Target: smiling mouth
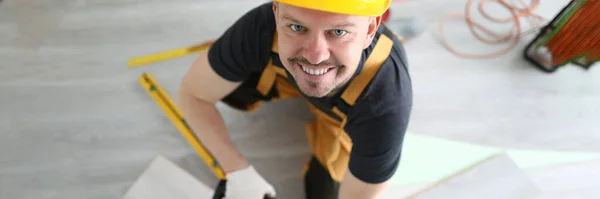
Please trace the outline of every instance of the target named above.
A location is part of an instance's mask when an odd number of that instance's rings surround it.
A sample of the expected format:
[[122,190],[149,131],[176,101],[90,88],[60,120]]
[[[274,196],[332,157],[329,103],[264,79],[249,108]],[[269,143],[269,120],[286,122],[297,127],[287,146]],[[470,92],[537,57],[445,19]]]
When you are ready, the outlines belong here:
[[318,76],[323,75],[329,72],[333,69],[335,69],[335,67],[325,68],[317,68],[309,67],[299,64],[297,64],[305,73],[309,75]]

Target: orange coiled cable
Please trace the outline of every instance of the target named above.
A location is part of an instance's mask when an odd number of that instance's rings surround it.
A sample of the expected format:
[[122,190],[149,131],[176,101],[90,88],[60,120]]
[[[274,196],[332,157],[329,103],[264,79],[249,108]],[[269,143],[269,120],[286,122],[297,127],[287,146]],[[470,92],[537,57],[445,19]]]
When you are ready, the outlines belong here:
[[[442,44],[455,55],[466,58],[493,58],[507,53],[513,49],[517,44],[520,38],[541,28],[542,21],[546,19],[533,13],[532,12],[539,6],[540,0],[532,0],[531,5],[527,5],[523,0],[519,0],[523,9],[505,2],[507,0],[482,0],[479,2],[478,9],[484,18],[493,22],[502,23],[514,23],[509,34],[502,35],[491,30],[472,20],[472,8],[475,4],[474,0],[469,0],[467,1],[465,14],[452,14],[446,17],[440,22],[439,29]],[[461,52],[452,47],[444,36],[444,23],[451,19],[460,19],[458,18],[465,20],[472,34],[479,40],[487,44],[495,44],[510,43],[507,47],[495,52],[478,54]],[[505,18],[496,18],[491,16],[485,11],[484,6],[489,3],[498,3],[511,12],[511,17]],[[525,17],[530,17],[536,20],[533,25],[534,27],[529,30],[522,32],[520,19]],[[484,38],[477,30],[479,30],[497,39]]]

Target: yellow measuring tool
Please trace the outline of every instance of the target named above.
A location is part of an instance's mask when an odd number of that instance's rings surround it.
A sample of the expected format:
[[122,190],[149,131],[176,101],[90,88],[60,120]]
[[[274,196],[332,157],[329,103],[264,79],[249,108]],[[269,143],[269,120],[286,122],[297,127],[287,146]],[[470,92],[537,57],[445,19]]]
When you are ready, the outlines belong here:
[[144,87],[147,92],[162,109],[184,137],[192,146],[217,177],[221,180],[225,180],[225,174],[224,172],[218,163],[206,149],[202,145],[191,129],[186,122],[181,113],[171,99],[158,84],[154,78],[148,73],[143,73],[138,79],[140,84]]
[[214,40],[210,40],[201,44],[189,47],[165,51],[157,53],[144,56],[131,59],[128,62],[128,66],[131,68],[143,65],[152,63],[183,56],[198,52],[205,51],[213,44]]

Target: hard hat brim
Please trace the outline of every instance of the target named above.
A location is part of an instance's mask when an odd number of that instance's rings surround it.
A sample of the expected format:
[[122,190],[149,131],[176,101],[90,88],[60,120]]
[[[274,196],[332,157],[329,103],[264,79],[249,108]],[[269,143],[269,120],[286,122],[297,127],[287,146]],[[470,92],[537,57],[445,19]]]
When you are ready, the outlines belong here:
[[384,14],[391,4],[391,0],[273,0],[276,2],[282,3],[294,6],[310,9],[333,13],[350,15],[367,16],[380,16]]

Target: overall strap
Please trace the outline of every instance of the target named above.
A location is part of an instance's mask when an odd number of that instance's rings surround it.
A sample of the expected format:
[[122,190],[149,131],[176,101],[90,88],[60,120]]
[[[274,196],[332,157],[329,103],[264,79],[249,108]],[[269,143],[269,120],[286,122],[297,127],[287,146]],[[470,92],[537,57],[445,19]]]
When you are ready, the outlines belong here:
[[[269,62],[266,67],[262,73],[257,86],[257,90],[266,97],[268,93],[269,93],[273,86],[275,82],[277,75],[283,76],[283,77],[287,78],[288,76],[285,70],[285,69],[277,67],[273,64],[273,60],[272,56],[269,60]],[[275,30],[273,37],[272,47],[271,51],[277,53],[278,51],[278,38],[277,33]]]
[[278,53],[278,35],[277,31],[274,31],[273,39],[272,44],[272,52],[277,53]]
[[349,85],[344,92],[341,97],[349,106],[354,106],[356,101],[360,95],[379,70],[381,66],[385,61],[388,57],[392,49],[394,43],[390,38],[383,34],[381,34],[373,50],[367,59],[361,72]]
[[[271,61],[269,65],[272,66],[277,74],[282,76],[286,78],[289,76],[284,68],[276,67],[273,65],[272,60],[274,58],[271,58]],[[277,31],[275,31],[273,37],[272,47],[271,51],[274,53],[278,53],[278,36]]]
[[[355,105],[356,101],[360,95],[379,70],[387,58],[388,58],[394,43],[388,36],[381,34],[377,41],[373,50],[367,59],[361,72],[354,80],[352,80],[344,92],[341,96],[341,100],[344,100],[350,107]],[[333,164],[337,159],[337,157],[342,149],[347,152],[351,151],[352,145],[352,141],[348,134],[341,131],[335,131],[335,143],[340,143],[333,146],[331,154],[335,154],[327,160],[328,166]],[[338,128],[343,129],[347,121],[347,115],[335,106],[334,105],[332,112],[342,118],[341,123],[338,123]],[[343,173],[334,171],[332,166],[329,166],[330,173],[339,180],[341,180]]]

